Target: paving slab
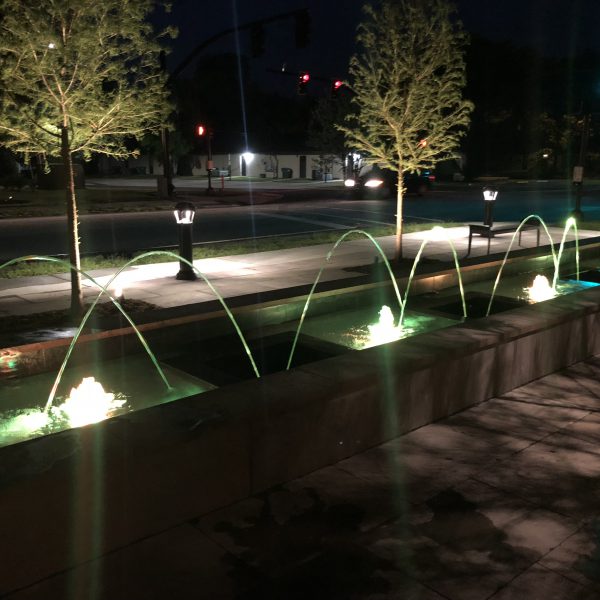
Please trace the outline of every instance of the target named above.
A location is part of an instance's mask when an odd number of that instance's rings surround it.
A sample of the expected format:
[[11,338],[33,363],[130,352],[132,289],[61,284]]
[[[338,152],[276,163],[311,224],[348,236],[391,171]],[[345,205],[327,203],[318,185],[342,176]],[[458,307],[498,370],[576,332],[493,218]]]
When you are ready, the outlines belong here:
[[569,537],[540,560],[540,565],[586,587],[594,590],[600,599],[600,519],[596,518]]
[[516,578],[500,591],[492,596],[489,600],[520,600],[527,599],[560,600],[598,600],[598,593],[581,585],[557,573],[548,570],[539,565],[535,565]]
[[566,515],[584,519],[594,512],[600,504],[600,449],[597,444],[576,438],[566,429],[558,433],[551,434],[539,442],[514,455],[510,460],[499,461],[493,469],[485,469],[478,472],[476,476],[479,480],[495,486],[542,506]]
[[550,550],[570,536],[578,527],[576,521],[539,508],[492,487],[469,479],[440,491],[423,503],[413,508],[406,520],[392,523],[372,532],[369,548],[393,564],[397,570],[405,569],[414,577],[446,598],[454,600],[477,600],[488,598],[514,578],[516,573],[526,570]]
[[248,568],[236,569],[235,559],[228,557],[227,552],[203,536],[199,530],[189,525],[184,524],[53,577],[10,596],[13,600],[56,600],[68,598],[109,598],[113,600],[132,600],[170,598],[201,598],[228,599],[243,593],[260,581],[260,576]]

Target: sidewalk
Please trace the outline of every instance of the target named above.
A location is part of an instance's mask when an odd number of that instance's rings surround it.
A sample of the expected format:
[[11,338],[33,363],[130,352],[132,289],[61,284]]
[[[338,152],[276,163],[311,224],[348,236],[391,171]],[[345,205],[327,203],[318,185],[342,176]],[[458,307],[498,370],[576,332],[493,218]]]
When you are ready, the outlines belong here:
[[[332,245],[328,244],[307,247],[209,259],[195,261],[195,266],[208,277],[218,292],[227,298],[249,293],[256,293],[313,283]],[[214,294],[204,281],[188,282],[174,279],[179,267],[176,261],[151,265],[133,266],[121,275],[109,288],[122,288],[126,298],[145,301],[163,308],[215,300]],[[70,297],[69,274],[11,279],[0,279],[0,316],[20,315],[68,308]],[[366,239],[341,243],[324,270],[321,281],[348,279],[364,274],[351,269],[372,263],[379,254],[371,242]],[[453,256],[447,241],[432,241],[425,247],[423,258],[453,263]],[[467,253],[468,227],[457,227],[445,230],[456,248],[459,259]],[[415,257],[423,240],[430,236],[430,231],[403,235],[404,255],[408,258]],[[491,239],[491,254],[504,255],[512,238],[510,233]],[[471,258],[485,256],[487,249],[487,239],[474,236]],[[91,276],[102,285],[107,285],[117,269],[90,272]],[[392,257],[394,252],[394,237],[385,237],[377,240],[387,257]],[[525,231],[522,236],[523,247],[535,247],[536,232]],[[84,293],[87,298],[97,296],[97,288],[90,281],[84,281]],[[563,229],[549,228],[554,242],[559,245]],[[599,232],[580,230],[580,240],[596,237]],[[547,242],[542,231],[541,246]],[[566,241],[575,239],[571,231]],[[519,249],[516,240],[512,249]]]

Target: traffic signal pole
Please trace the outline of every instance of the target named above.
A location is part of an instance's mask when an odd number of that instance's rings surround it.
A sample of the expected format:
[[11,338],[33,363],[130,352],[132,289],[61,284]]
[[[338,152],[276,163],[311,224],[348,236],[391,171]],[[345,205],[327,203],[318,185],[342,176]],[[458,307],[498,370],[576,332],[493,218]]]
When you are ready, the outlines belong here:
[[[298,47],[303,47],[307,45],[310,26],[310,16],[307,9],[300,9],[278,14],[271,17],[250,22],[240,26],[229,28],[203,41],[170,73],[166,83],[168,85],[207,47],[216,41],[234,32],[255,29],[263,25],[291,17],[295,19],[295,34]],[[163,160],[163,176],[166,181],[166,192],[169,197],[173,194],[174,188],[172,181],[172,172],[170,160],[169,136],[167,128],[165,124],[161,128],[161,140]],[[166,71],[166,58],[163,50],[160,57],[162,70]],[[210,171],[209,173],[209,191],[212,190]],[[212,162],[212,155],[209,160]]]

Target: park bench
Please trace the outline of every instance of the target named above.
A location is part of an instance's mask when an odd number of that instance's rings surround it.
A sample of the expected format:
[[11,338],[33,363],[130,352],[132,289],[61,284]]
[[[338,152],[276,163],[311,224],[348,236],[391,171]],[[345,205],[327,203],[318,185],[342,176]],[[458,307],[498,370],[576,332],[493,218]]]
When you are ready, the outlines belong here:
[[[519,228],[520,222],[498,222],[491,225],[485,224],[468,223],[469,229],[469,233],[468,250],[466,256],[470,256],[473,235],[477,234],[488,239],[487,252],[489,256],[491,238],[498,234],[514,233]],[[523,231],[535,230],[537,234],[536,245],[539,246],[540,240],[540,225],[538,221],[533,223],[525,223],[519,230],[519,237],[518,242],[521,246],[521,235]]]

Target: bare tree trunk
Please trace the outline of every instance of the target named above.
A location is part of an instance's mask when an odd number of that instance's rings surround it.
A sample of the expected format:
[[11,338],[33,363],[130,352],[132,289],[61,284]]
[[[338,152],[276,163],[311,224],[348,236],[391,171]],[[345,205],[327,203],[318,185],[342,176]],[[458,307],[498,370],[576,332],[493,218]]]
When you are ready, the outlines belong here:
[[[65,123],[61,129],[61,153],[65,174],[65,183],[68,229],[69,261],[76,269],[80,269],[80,261],[78,227],[78,218],[76,200],[73,166],[68,133],[68,127]],[[71,316],[74,318],[80,317],[83,313],[83,298],[80,274],[78,270],[71,269]]]
[[395,251],[395,260],[400,261],[403,256],[402,240],[403,218],[403,193],[402,172],[399,172],[398,178],[397,195],[396,222]]

